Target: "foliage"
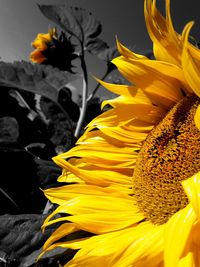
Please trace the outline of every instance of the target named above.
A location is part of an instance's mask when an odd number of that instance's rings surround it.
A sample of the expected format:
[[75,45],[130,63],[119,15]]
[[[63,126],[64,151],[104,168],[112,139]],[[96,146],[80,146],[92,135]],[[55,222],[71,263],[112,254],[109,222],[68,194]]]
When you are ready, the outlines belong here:
[[102,26],[100,22],[96,20],[92,13],[88,11],[78,7],[74,7],[66,5],[39,5],[41,12],[49,19],[58,25],[62,30],[70,35],[75,37],[80,43],[84,50],[88,51],[93,54],[95,54],[101,51],[106,49],[108,46],[104,41],[96,37],[100,35],[102,30]]
[[17,61],[13,63],[9,63],[0,61],[0,84],[4,86],[17,88],[36,94],[42,95],[49,98],[53,101],[57,101],[59,90],[66,84],[77,78],[76,75],[71,74],[65,71],[61,71],[57,68],[55,68],[49,65],[48,66],[37,64],[33,64],[29,62],[23,61]]

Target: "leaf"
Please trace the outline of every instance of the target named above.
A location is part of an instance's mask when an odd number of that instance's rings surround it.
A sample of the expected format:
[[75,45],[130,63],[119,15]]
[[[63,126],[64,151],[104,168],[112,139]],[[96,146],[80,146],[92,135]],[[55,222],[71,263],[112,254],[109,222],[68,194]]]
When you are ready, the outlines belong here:
[[120,55],[118,51],[116,46],[114,46],[109,48],[108,48],[104,50],[98,54],[98,58],[107,62],[109,62],[116,57]]
[[79,7],[75,7],[64,5],[38,5],[40,9],[44,16],[45,16],[52,21],[62,28],[63,30],[67,32],[71,35],[76,37],[82,44],[92,38],[96,38],[101,32],[102,30],[102,26],[100,22],[92,15],[92,13]]
[[[71,118],[74,116],[73,113],[76,113],[76,109],[72,107],[70,99],[65,103],[67,105],[63,105],[63,109],[65,110],[65,113],[56,106],[54,102],[43,97],[41,97],[40,102],[40,106],[41,110],[47,119],[48,121],[47,132],[48,130],[49,139],[53,145],[54,145],[57,152],[61,150],[66,151],[73,146],[74,138],[74,127]],[[68,116],[65,115],[68,114]],[[78,110],[79,112],[79,107]]]
[[[36,264],[36,260],[42,251],[42,248],[45,242],[50,236],[62,223],[57,223],[53,225],[47,227],[44,232],[41,231],[41,227],[47,215],[31,214],[11,215],[7,214],[0,216],[0,256],[3,260],[7,262],[5,266],[31,267],[35,266],[40,267],[46,266],[51,267],[59,267],[59,261],[62,265],[73,257],[76,252],[69,249],[57,248],[44,254],[40,260]],[[76,238],[81,238],[89,236],[87,232],[80,231],[66,237],[66,240],[70,240]],[[1,261],[0,262],[0,266],[2,266]],[[60,217],[59,215],[56,217]]]
[[53,231],[54,229],[50,227],[43,234],[41,230],[41,226],[46,216],[46,215],[31,214],[11,215],[7,214],[0,216],[0,250],[4,252],[10,259],[21,259],[26,256],[31,254],[33,251],[37,250],[42,247],[44,243]]
[[67,83],[77,78],[77,75],[64,71],[60,71],[60,70],[49,65],[32,64],[32,63],[24,61],[16,61],[12,63],[8,63],[6,62],[0,61],[0,85],[17,88],[37,94],[42,95],[56,102],[58,97],[59,90]]
[[39,178],[40,176],[40,181],[42,189],[47,189],[45,188],[53,187],[56,183],[57,185],[57,178],[61,175],[62,169],[56,165],[53,161],[40,159],[39,158],[35,158],[35,162],[37,166],[37,174]]
[[107,43],[100,39],[101,38],[95,38],[97,39],[93,39],[89,40],[87,44],[86,43],[86,47],[85,49],[90,53],[94,55],[97,55],[101,52],[106,51],[104,50],[108,49],[108,47]]
[[17,141],[19,134],[19,126],[17,121],[14,117],[10,117],[6,116],[0,118],[0,142],[10,143],[15,142]]
[[41,253],[42,252],[42,248],[38,250],[33,252],[33,253],[22,259],[21,263],[20,263],[19,267],[47,267],[45,266],[52,267],[59,267],[61,266],[59,263],[62,258],[66,259],[65,260],[64,262],[68,261],[67,260],[67,256],[65,256],[65,253],[67,249],[59,248],[59,247],[45,254],[42,259],[39,260],[38,263],[35,263],[35,261]]

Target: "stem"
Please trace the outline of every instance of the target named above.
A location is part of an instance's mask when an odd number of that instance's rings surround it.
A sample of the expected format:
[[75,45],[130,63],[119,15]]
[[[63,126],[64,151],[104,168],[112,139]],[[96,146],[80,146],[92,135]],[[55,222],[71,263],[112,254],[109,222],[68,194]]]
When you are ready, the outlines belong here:
[[2,263],[7,263],[7,262],[4,258],[0,257],[0,261],[4,262]]
[[77,124],[74,136],[76,137],[74,138],[78,138],[80,134],[82,126],[83,126],[84,121],[86,113],[87,107],[87,103],[88,85],[88,79],[87,68],[85,62],[84,55],[84,51],[80,57],[82,70],[83,70],[83,83],[82,100],[82,104],[80,116],[78,121]]
[[87,106],[87,84],[84,78],[83,79],[83,87],[82,100],[82,104],[80,116],[78,121],[77,124],[74,136],[76,137],[74,138],[78,138],[80,134],[81,129],[85,118]]
[[[91,101],[98,90],[100,88],[101,84],[99,83],[98,82],[94,90],[89,96],[87,99],[87,102]],[[101,79],[103,82],[109,73],[107,70],[106,72],[102,77]]]
[[18,211],[19,213],[20,211],[20,210],[18,206],[15,202],[5,191],[5,189],[4,191],[1,187],[0,189],[0,193],[2,193],[15,207]]
[[[101,79],[103,82],[110,72],[111,73],[114,69],[115,71],[116,67],[113,63],[109,62],[107,62],[107,69],[104,75],[103,75]],[[98,83],[95,88],[93,92],[91,93],[87,99],[87,102],[91,101],[99,88],[101,85],[102,84]]]

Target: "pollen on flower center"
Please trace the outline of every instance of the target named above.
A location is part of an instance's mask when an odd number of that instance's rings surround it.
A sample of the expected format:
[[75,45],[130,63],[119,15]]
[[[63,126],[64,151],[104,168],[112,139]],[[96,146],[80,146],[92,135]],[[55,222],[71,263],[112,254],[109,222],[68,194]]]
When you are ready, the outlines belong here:
[[195,173],[199,171],[200,167],[200,132],[195,125],[194,121],[194,117],[197,107],[200,103],[200,99],[195,96],[186,96],[172,108],[163,120],[150,133],[144,143],[139,153],[133,178],[133,185],[134,193],[140,209],[145,215],[148,220],[155,224],[161,224],[166,222],[174,213],[183,208],[188,204],[188,199],[182,188],[181,181],[187,179]]

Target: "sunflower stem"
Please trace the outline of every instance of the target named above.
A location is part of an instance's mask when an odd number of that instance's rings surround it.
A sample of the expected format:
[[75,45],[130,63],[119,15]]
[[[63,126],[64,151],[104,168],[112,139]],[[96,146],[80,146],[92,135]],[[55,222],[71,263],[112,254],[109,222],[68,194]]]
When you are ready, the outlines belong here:
[[78,138],[81,132],[82,127],[84,122],[87,109],[87,104],[88,86],[88,78],[87,69],[84,57],[84,51],[83,51],[81,56],[80,57],[82,70],[83,72],[83,81],[82,98],[82,104],[80,116],[78,121],[77,124],[74,136],[76,137],[74,138]]
[[[116,69],[116,66],[111,62],[107,62],[107,69],[105,73],[100,80],[104,81],[105,79],[108,75],[109,74]],[[90,102],[93,98],[96,93],[100,87],[102,85],[99,83],[98,82],[94,90],[89,96],[87,99],[87,102]]]

